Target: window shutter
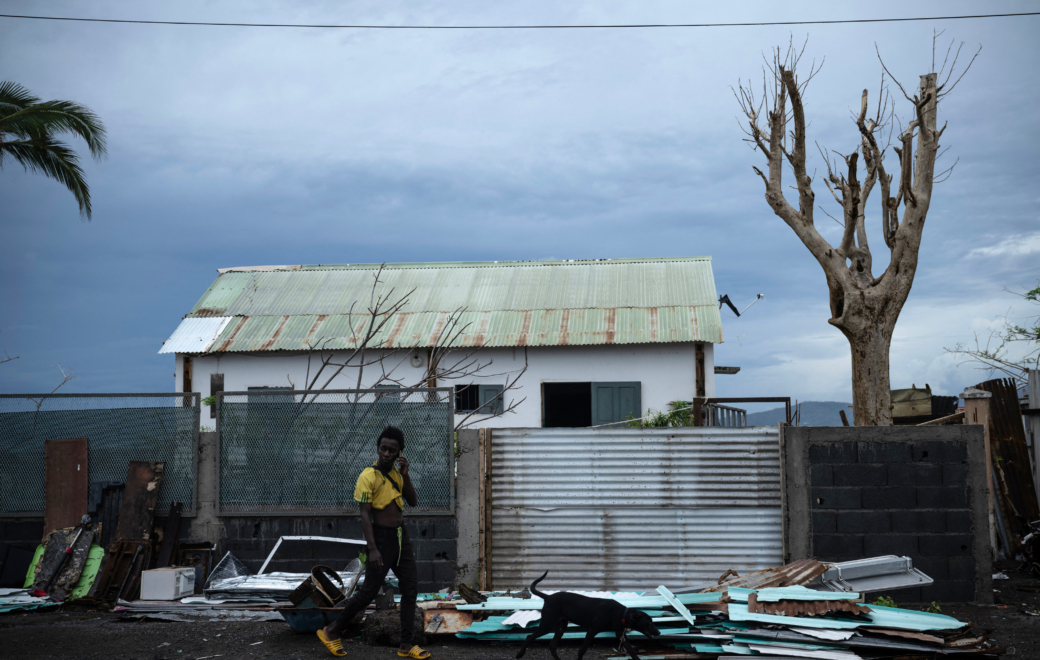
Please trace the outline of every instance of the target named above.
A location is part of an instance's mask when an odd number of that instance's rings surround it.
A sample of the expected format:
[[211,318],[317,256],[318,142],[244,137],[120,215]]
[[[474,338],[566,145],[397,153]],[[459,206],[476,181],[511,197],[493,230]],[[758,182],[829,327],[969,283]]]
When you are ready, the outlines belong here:
[[505,387],[501,385],[479,385],[479,405],[482,406],[493,399],[495,401],[480,409],[481,414],[500,414],[503,410],[503,406],[502,395]]
[[608,382],[606,383],[592,383],[592,425],[595,426],[620,422],[630,418],[638,418],[642,416],[641,395],[641,382]]

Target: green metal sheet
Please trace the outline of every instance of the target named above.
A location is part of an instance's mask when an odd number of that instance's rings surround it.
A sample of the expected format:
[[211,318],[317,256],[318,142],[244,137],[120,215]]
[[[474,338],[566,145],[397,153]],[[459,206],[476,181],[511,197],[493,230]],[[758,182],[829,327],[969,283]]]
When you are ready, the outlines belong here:
[[[456,346],[541,346],[692,342],[722,343],[722,330],[710,257],[665,259],[447,264],[399,264],[384,268],[377,293],[396,299],[411,291],[407,305],[376,335],[375,342],[390,347],[424,347],[434,345],[441,337],[450,314],[465,309],[460,326],[467,326]],[[251,269],[223,271],[190,312],[188,317],[234,317],[206,352],[303,350],[320,342],[328,348],[353,348],[354,334],[366,331],[376,265],[278,267],[274,270]]]

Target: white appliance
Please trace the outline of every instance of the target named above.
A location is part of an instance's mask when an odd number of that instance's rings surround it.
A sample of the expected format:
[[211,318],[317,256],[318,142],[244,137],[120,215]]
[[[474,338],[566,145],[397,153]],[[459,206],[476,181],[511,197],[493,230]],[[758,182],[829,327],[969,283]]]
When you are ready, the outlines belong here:
[[193,594],[195,582],[195,569],[192,565],[184,567],[171,567],[142,571],[140,600],[176,600]]

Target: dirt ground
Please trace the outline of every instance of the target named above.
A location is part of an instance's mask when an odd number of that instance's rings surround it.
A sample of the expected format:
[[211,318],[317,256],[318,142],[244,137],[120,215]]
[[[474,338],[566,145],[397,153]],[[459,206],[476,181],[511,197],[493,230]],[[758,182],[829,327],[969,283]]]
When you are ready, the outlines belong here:
[[[146,660],[315,659],[332,658],[314,636],[293,633],[284,622],[133,621],[120,619],[121,613],[49,612],[7,613],[0,616],[0,658],[71,660],[94,658],[118,658]],[[1002,646],[1015,648],[1015,657],[1040,659],[1040,592],[1040,578],[1015,572],[1010,565],[1003,564],[1001,568],[1011,579],[994,581],[997,605],[942,604],[942,613],[973,623],[976,630],[994,629],[993,639]],[[491,660],[513,658],[520,644],[501,644],[437,637],[428,647],[435,660]],[[349,658],[364,660],[396,658],[395,648],[373,648],[358,640],[346,643]],[[607,641],[601,641],[585,656],[591,660],[598,660],[615,654]],[[524,658],[548,660],[547,638],[535,645]],[[560,656],[566,660],[575,657],[578,642],[561,643]]]

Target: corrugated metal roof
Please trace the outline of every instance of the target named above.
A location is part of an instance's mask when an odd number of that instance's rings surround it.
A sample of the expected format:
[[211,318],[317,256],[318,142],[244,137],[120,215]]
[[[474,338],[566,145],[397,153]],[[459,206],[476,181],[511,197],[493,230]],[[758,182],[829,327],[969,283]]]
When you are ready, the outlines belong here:
[[[452,311],[464,309],[462,325],[468,325],[455,346],[540,346],[683,342],[698,341],[722,343],[722,331],[710,257],[656,259],[534,262],[494,262],[386,265],[380,278],[379,295],[390,295],[393,301],[410,291],[408,303],[374,340],[388,347],[424,347],[436,344]],[[328,348],[352,348],[355,335],[364,335],[376,264],[226,268],[183,321],[212,317],[234,317],[206,351],[300,350],[324,342]]]
[[159,353],[195,353],[208,351],[216,339],[232,319],[231,317],[211,317],[207,318],[185,318],[169,339],[165,341]]

